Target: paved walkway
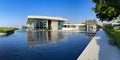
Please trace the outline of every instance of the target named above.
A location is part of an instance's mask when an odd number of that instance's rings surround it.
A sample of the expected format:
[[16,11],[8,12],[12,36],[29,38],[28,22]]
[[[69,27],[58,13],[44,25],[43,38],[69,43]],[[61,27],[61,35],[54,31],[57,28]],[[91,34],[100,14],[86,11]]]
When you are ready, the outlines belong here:
[[115,46],[110,45],[108,42],[108,40],[109,38],[103,30],[99,30],[101,31],[98,31],[96,35],[85,49],[81,55],[79,56],[77,60],[120,60],[120,49],[119,49]]

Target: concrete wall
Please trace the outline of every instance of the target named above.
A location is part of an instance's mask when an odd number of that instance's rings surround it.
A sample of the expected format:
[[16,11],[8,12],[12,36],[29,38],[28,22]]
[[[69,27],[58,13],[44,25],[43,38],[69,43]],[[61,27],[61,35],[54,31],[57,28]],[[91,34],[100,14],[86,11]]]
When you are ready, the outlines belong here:
[[51,21],[51,24],[52,30],[58,30],[58,21]]
[[93,27],[93,32],[96,32],[97,30],[97,26],[95,24]]

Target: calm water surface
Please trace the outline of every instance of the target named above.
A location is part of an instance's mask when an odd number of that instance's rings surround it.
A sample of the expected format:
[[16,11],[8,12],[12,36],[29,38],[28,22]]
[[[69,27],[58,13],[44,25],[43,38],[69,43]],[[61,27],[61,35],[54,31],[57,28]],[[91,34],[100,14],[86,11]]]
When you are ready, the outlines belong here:
[[88,44],[94,35],[89,34],[85,33],[71,32],[49,32],[51,31],[45,32],[47,31],[41,32],[27,32],[24,30],[19,30],[14,33],[8,36],[0,36],[0,60],[76,60],[77,58]]

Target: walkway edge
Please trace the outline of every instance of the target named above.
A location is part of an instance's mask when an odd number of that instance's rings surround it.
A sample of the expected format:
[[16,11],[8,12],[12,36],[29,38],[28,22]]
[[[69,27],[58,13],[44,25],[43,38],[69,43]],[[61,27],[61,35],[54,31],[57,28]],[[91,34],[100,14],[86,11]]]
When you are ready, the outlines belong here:
[[[93,41],[98,37],[96,36],[97,34],[96,32],[96,35],[94,36],[86,47],[77,59],[78,60],[90,60],[85,58],[88,57],[89,57],[86,53],[88,52],[87,49],[88,51],[91,45],[92,43],[93,45]],[[93,55],[93,57],[94,57],[94,56]]]
[[120,49],[116,46],[110,45],[108,42],[110,37],[106,34],[104,30],[100,29],[102,30],[99,30],[96,34],[94,38],[93,36],[93,38],[87,46],[82,53],[78,58],[77,60],[120,60]]

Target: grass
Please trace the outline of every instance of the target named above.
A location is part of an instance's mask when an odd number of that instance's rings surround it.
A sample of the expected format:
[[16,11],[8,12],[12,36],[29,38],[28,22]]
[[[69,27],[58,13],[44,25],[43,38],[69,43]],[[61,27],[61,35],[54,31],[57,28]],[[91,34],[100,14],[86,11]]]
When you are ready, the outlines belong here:
[[114,37],[116,39],[116,43],[119,48],[120,48],[120,30],[115,30]]
[[12,33],[16,30],[18,29],[16,28],[0,28],[0,33]]
[[116,32],[120,32],[120,30],[116,30]]
[[105,29],[105,31],[110,37],[115,39],[116,43],[116,44],[120,49],[120,30],[115,30],[109,27],[105,27],[104,31]]

